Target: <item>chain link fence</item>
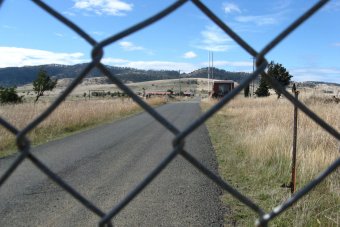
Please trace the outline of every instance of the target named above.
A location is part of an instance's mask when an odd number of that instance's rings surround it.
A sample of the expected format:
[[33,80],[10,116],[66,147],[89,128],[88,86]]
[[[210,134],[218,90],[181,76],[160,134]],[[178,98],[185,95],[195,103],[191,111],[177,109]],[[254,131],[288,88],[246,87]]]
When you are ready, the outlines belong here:
[[[258,215],[257,226],[267,226],[277,216],[284,212],[306,195],[315,187],[340,166],[340,157],[335,161],[317,177],[283,203],[274,208],[271,212],[267,213],[253,201],[246,196],[242,194],[228,183],[212,172],[184,149],[184,144],[186,137],[194,131],[208,119],[224,106],[254,80],[260,75],[268,80],[274,89],[278,90],[294,105],[302,111],[326,131],[338,140],[340,140],[340,133],[294,97],[289,93],[274,79],[268,76],[265,71],[268,64],[265,55],[270,51],[278,44],[328,2],[327,0],[323,0],[319,1],[297,19],[278,35],[259,52],[258,52],[246,42],[226,24],[211,10],[199,0],[178,0],[163,10],[143,21],[116,34],[99,42],[95,41],[92,37],[71,21],[42,1],[38,0],[32,0],[32,2],[78,34],[82,38],[92,47],[92,60],[86,67],[73,81],[57,99],[41,114],[23,129],[19,130],[0,116],[0,124],[17,137],[16,140],[17,147],[20,153],[12,164],[0,178],[0,188],[10,176],[25,159],[29,159],[35,166],[87,208],[99,217],[99,226],[112,226],[111,219],[116,215],[136,197],[175,157],[179,155],[183,156],[186,160],[223,189],[252,210]],[[127,94],[140,106],[174,135],[173,148],[171,152],[134,188],[127,194],[125,198],[118,203],[113,205],[112,209],[107,212],[103,211],[86,198],[52,171],[31,152],[30,142],[27,135],[31,131],[47,118],[63,101],[71,92],[93,68],[97,68],[122,90]],[[203,114],[185,129],[181,131],[177,128],[140,98],[128,87],[105,67],[101,62],[105,47],[146,27],[157,21],[159,21],[185,4],[191,4],[196,7],[254,58],[256,58],[256,70],[209,110]],[[0,8],[4,1],[0,0]]]

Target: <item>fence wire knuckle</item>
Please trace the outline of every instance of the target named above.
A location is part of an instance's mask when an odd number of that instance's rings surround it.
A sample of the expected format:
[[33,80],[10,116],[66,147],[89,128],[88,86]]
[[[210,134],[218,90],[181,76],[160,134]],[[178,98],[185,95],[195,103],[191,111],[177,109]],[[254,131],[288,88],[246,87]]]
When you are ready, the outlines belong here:
[[[104,49],[115,42],[147,27],[171,14],[190,0],[177,0],[164,9],[146,19],[111,36],[98,42],[75,23],[65,17],[42,0],[32,0],[32,2],[84,39],[90,46],[92,59],[87,65],[55,100],[51,103],[49,107],[29,123],[20,131],[10,123],[0,116],[0,125],[16,137],[16,145],[19,152],[17,156],[6,171],[0,175],[0,188],[10,177],[25,159],[29,160],[43,173],[90,211],[99,217],[98,226],[112,226],[112,219],[149,185],[169,164],[173,160],[179,155],[217,185],[242,203],[258,215],[255,226],[267,226],[270,221],[288,209],[340,167],[340,157],[336,160],[318,176],[311,181],[297,192],[290,198],[267,213],[251,199],[241,193],[227,182],[210,170],[192,155],[184,149],[185,139],[224,106],[260,75],[266,78],[272,86],[283,94],[290,102],[307,115],[311,119],[336,139],[340,140],[340,133],[293,96],[282,87],[279,82],[272,78],[265,72],[268,62],[265,56],[269,52],[290,34],[323,7],[330,0],[321,0],[316,3],[280,33],[259,52],[258,52],[225,23],[210,9],[199,0],[191,0],[192,4],[204,14],[218,27],[248,53],[256,59],[256,70],[246,78],[234,89],[208,110],[181,131],[173,124],[144,101],[119,79],[109,71],[101,61],[104,55]],[[26,135],[49,117],[88,74],[94,67],[100,71],[120,89],[126,93],[135,102],[166,129],[174,135],[173,148],[162,161],[157,164],[153,170],[119,202],[113,205],[109,211],[105,212],[67,183],[34,155],[31,151],[30,141]],[[0,10],[4,1],[0,0]]]

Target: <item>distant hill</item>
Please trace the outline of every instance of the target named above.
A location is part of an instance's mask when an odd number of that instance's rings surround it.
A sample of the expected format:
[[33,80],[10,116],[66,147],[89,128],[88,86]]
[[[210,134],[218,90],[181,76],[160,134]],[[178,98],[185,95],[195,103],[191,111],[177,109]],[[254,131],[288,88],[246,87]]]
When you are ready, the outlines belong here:
[[317,86],[318,85],[330,85],[340,87],[340,84],[336,83],[325,82],[315,81],[307,81],[303,82],[297,82],[297,85],[303,87],[309,87],[313,88]]
[[[233,80],[237,82],[240,82],[248,76],[250,75],[249,73],[241,72],[233,72],[222,70],[224,69],[213,68],[212,78],[214,79],[225,80]],[[187,74],[189,77],[196,78],[207,78],[207,72],[208,68],[203,68],[199,69]]]
[[[20,86],[26,84],[32,83],[36,78],[38,71],[42,68],[47,71],[48,74],[54,78],[59,79],[76,77],[88,64],[64,65],[50,64],[48,65],[34,66],[14,67],[0,68],[0,86]],[[107,66],[111,73],[115,75],[124,82],[139,82],[155,80],[172,79],[179,78],[179,72],[170,70],[143,70],[131,68],[121,67]],[[230,79],[239,82],[245,78],[245,77],[250,74],[242,72],[230,72],[220,69],[214,68],[213,79]],[[181,74],[181,77],[203,78],[207,78],[207,68],[202,68],[186,74],[186,73]],[[100,77],[104,75],[97,69],[93,69],[86,77]]]

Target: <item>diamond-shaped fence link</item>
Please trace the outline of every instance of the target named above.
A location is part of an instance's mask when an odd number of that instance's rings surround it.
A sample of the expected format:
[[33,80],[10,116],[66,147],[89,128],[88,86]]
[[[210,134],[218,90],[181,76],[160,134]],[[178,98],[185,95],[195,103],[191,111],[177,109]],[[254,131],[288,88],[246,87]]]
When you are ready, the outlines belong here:
[[[204,4],[198,0],[178,0],[163,10],[145,20],[114,35],[97,43],[92,37],[71,21],[42,1],[38,0],[32,0],[32,2],[78,34],[92,46],[92,60],[87,66],[73,81],[59,97],[42,113],[22,130],[18,130],[8,122],[0,116],[0,124],[15,136],[18,150],[20,154],[4,174],[0,177],[0,188],[4,183],[25,159],[29,159],[35,166],[87,208],[99,217],[99,226],[112,226],[111,219],[121,211],[126,206],[178,155],[182,156],[202,173],[212,180],[223,189],[258,214],[258,219],[256,222],[258,226],[267,226],[270,221],[293,205],[309,192],[340,166],[340,157],[336,160],[325,170],[317,177],[297,192],[289,199],[272,210],[271,212],[267,213],[254,202],[211,171],[183,148],[186,137],[194,131],[208,119],[224,106],[252,81],[260,75],[267,78],[273,87],[281,92],[292,104],[296,106],[326,131],[338,140],[340,140],[340,133],[303,104],[286,91],[278,82],[267,75],[265,71],[268,64],[265,55],[329,1],[325,0],[319,1],[308,10],[278,35],[259,52],[255,50],[217,16]],[[90,201],[69,185],[61,178],[31,153],[31,149],[27,134],[47,118],[63,101],[81,81],[93,68],[97,68],[122,90],[126,93],[140,106],[167,129],[174,134],[173,149],[131,192],[127,194],[125,198],[117,204],[114,204],[111,210],[107,212],[102,211]],[[208,111],[203,114],[186,128],[182,132],[178,129],[159,113],[140,98],[128,87],[107,69],[101,62],[105,47],[146,27],[172,13],[185,4],[189,4],[189,1],[195,6],[237,43],[252,56],[256,58],[256,70],[238,86],[224,97]],[[0,0],[0,8],[2,4],[4,0]]]

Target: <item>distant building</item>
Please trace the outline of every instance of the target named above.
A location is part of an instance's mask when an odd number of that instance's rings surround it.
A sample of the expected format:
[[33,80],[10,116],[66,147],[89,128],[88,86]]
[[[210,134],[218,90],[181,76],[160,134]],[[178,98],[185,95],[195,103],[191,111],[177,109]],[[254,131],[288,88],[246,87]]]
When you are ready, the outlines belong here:
[[213,82],[211,94],[211,97],[217,98],[222,97],[229,93],[230,91],[234,89],[234,81],[230,80],[214,80]]

